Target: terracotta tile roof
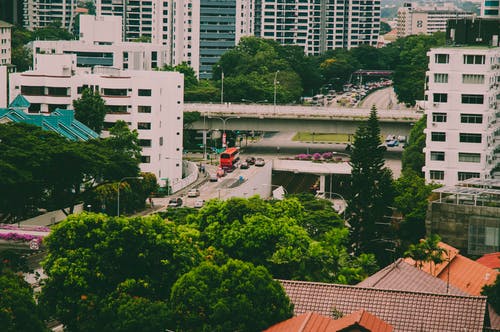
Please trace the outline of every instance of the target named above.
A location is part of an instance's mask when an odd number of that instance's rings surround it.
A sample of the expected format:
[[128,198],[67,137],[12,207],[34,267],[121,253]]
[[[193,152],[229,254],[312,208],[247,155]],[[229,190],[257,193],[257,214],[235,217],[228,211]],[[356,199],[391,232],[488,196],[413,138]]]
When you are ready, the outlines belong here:
[[[484,285],[488,285],[494,283],[499,272],[483,265],[464,256],[460,255],[459,250],[444,243],[440,242],[439,246],[445,249],[449,254],[449,261],[447,254],[443,254],[444,262],[435,266],[433,263],[424,263],[422,270],[443,280],[460,289],[468,294],[476,296],[480,295],[482,289]],[[416,262],[410,258],[405,258],[405,261],[412,265]]]
[[492,269],[500,269],[500,252],[494,252],[496,253],[491,253],[483,255],[483,256],[476,260],[476,262],[483,264],[483,265]]
[[337,332],[345,329],[349,327],[358,327],[360,326],[372,332],[393,332],[393,327],[375,316],[364,310],[360,310],[349,315],[336,320],[330,317],[323,316],[312,312],[308,312],[279,323],[272,326],[263,332]]
[[330,317],[334,310],[339,311],[344,315],[348,315],[358,310],[364,309],[369,311],[393,326],[395,331],[407,332],[436,331],[444,332],[449,331],[481,331],[483,327],[486,305],[486,297],[460,296],[387,290],[344,285],[309,282],[281,280],[282,285],[294,305],[296,316],[311,311]]
[[439,294],[448,294],[465,296],[470,295],[452,285],[449,285],[444,281],[429,274],[411,265],[400,258],[394,263],[389,265],[356,285],[356,286],[381,289],[420,292]]

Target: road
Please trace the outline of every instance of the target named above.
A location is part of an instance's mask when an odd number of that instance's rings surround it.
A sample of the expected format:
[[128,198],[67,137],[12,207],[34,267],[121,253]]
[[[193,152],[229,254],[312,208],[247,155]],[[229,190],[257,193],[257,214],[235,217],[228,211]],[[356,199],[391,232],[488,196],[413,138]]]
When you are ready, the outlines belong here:
[[386,88],[380,89],[370,94],[365,98],[359,102],[357,107],[362,109],[371,108],[374,104],[377,108],[377,110],[411,110],[411,108],[407,108],[403,103],[397,103],[397,97],[392,86]]

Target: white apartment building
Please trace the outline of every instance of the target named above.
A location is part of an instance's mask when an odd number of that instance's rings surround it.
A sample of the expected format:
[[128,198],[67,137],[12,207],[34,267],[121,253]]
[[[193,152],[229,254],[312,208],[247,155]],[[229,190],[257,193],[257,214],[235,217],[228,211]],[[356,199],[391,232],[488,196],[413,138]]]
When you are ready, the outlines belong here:
[[96,0],[96,16],[119,16],[123,18],[123,32],[124,40],[129,41],[142,37],[150,39],[152,44],[161,44],[166,46],[168,50],[167,60],[169,64],[174,65],[186,62],[197,72],[199,67],[199,48],[200,0],[118,0]]
[[487,179],[492,177],[491,172],[499,160],[500,134],[499,114],[500,92],[499,86],[500,78],[500,47],[474,47],[459,47],[437,48],[428,52],[429,60],[429,69],[427,73],[428,85],[425,110],[427,119],[424,174],[427,182],[434,182],[452,186],[461,181],[471,178]]
[[11,63],[11,33],[12,25],[6,22],[0,21],[0,66],[2,65],[6,65]]
[[80,34],[79,40],[44,41],[38,40],[33,42],[33,54],[77,54],[77,67],[108,66],[121,69],[142,70],[151,70],[169,63],[169,54],[166,46],[159,44],[132,42],[122,42],[122,17],[104,16],[99,17],[88,15],[80,15]]
[[460,18],[471,17],[473,13],[465,11],[457,7],[452,3],[438,3],[434,4],[418,5],[414,3],[404,3],[402,7],[398,9],[397,20],[397,34],[398,38],[418,34],[431,34],[440,31],[446,31],[446,24],[447,20]]
[[275,40],[284,45],[298,45],[304,48],[305,53],[309,55],[315,55],[323,53],[328,50],[338,48],[350,48],[365,44],[376,46],[379,33],[380,21],[380,0],[354,0],[350,1],[336,0],[323,1],[319,0],[304,0],[292,1],[270,0],[255,0],[256,4],[255,20],[256,24],[255,30],[257,36]]
[[37,54],[35,64],[35,70],[21,73],[11,73],[10,78],[9,98],[11,102],[18,94],[22,94],[31,104],[29,113],[48,113],[57,108],[72,109],[72,102],[80,97],[84,88],[89,88],[99,92],[105,101],[108,111],[105,120],[105,128],[110,128],[118,120],[126,121],[132,129],[137,130],[142,148],[142,161],[140,165],[141,171],[154,173],[161,185],[166,185],[163,179],[168,178],[173,186],[182,179],[183,96],[183,75],[176,72],[118,70],[110,67],[76,68],[76,54],[52,55]]
[[481,16],[485,18],[500,18],[500,2],[497,0],[483,0],[481,4]]
[[24,0],[23,7],[24,26],[31,30],[48,26],[52,23],[56,22],[60,22],[61,26],[69,30],[73,29],[74,25],[74,20],[76,15],[75,11],[77,7],[78,0]]

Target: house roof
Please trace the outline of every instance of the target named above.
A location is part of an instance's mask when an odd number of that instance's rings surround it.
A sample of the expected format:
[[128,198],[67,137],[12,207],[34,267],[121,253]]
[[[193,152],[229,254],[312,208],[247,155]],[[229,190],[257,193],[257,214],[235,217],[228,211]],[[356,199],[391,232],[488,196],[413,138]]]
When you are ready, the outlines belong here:
[[364,287],[382,289],[432,293],[439,294],[448,294],[465,296],[470,295],[465,292],[451,285],[444,281],[429,274],[406,262],[401,258],[392,264],[391,264],[357,284],[357,286]]
[[[447,244],[440,242],[439,245],[447,253],[443,254],[443,262],[437,265],[429,262],[423,263],[422,270],[447,282],[470,295],[479,296],[484,285],[488,285],[494,283],[499,272],[459,254],[459,250]],[[410,258],[404,258],[407,263],[414,265],[415,261]]]
[[98,138],[98,134],[80,122],[74,119],[74,112],[71,110],[67,110],[57,109],[49,115],[37,114],[31,114],[23,112],[20,108],[7,108],[9,109],[0,108],[0,123],[14,122],[31,124],[42,128],[42,129],[55,132],[68,139],[75,141],[79,140],[84,141],[91,139]]
[[11,28],[13,25],[7,22],[3,21],[0,20],[0,28]]
[[27,109],[30,107],[30,103],[25,97],[20,94],[19,93],[9,105],[9,108],[14,108]]
[[265,332],[338,332],[350,327],[362,327],[372,332],[392,332],[393,330],[392,326],[366,311],[361,310],[336,320],[316,313],[310,312],[305,313],[276,324],[263,331]]
[[294,305],[294,311],[296,315],[311,311],[327,316],[331,315],[334,310],[346,315],[362,309],[367,310],[394,327],[394,331],[414,332],[427,331],[457,331],[461,330],[474,331],[482,331],[486,306],[486,297],[460,296],[445,294],[437,294],[368,288],[344,285],[299,281],[281,280],[284,289]]
[[483,264],[483,265],[492,269],[500,269],[500,252],[494,252],[496,253],[492,253],[486,254],[476,260],[476,262]]

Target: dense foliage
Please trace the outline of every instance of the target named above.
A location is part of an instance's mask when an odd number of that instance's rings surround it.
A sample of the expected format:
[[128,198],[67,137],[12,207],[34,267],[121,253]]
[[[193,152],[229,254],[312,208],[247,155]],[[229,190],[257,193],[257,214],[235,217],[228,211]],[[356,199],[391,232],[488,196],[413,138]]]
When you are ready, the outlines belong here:
[[279,282],[273,279],[272,275],[263,267],[231,259],[226,263],[220,266],[210,262],[206,262],[185,274],[174,284],[171,296],[171,304],[173,308],[173,316],[178,331],[261,331],[274,324],[292,317],[293,313],[293,307]]
[[427,118],[425,115],[415,123],[411,129],[409,137],[405,147],[402,158],[402,168],[403,172],[412,171],[416,173],[420,176],[423,176],[422,168],[424,167],[425,163],[425,155],[423,149],[425,148],[426,140],[426,136],[424,132],[426,125]]
[[352,169],[350,190],[347,196],[347,208],[346,212],[347,220],[350,226],[350,237],[353,249],[355,253],[368,252],[375,253],[379,262],[387,262],[387,256],[384,250],[386,244],[390,237],[388,233],[389,227],[383,225],[389,225],[392,214],[392,205],[394,197],[394,191],[392,183],[392,172],[384,164],[384,153],[386,149],[381,143],[380,130],[376,109],[373,108],[368,120],[357,129],[352,147],[351,160]]
[[497,277],[494,284],[489,285],[485,285],[482,290],[481,294],[488,297],[488,302],[493,308],[497,314],[500,314],[500,277],[497,276]]
[[105,102],[99,94],[90,89],[84,89],[82,93],[81,97],[73,101],[73,105],[75,112],[75,118],[87,126],[91,129],[100,134],[103,128],[104,119],[107,112]]

